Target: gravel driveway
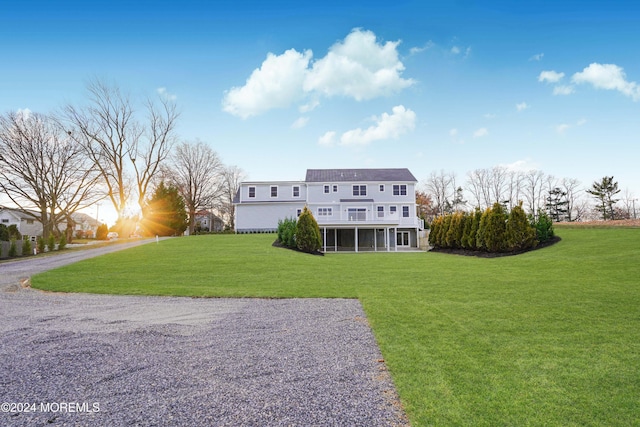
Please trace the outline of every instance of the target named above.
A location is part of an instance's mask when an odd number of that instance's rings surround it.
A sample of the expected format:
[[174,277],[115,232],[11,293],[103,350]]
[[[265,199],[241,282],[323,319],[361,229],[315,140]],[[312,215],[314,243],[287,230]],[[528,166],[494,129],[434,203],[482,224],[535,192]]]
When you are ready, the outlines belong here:
[[[0,264],[4,285],[0,286],[0,405],[0,425],[62,425],[159,426],[163,425],[208,426],[379,426],[408,424],[398,402],[397,396],[359,302],[345,299],[205,299],[158,297],[140,297],[50,293],[22,288],[8,281],[4,263]],[[24,275],[24,269],[11,277]]]

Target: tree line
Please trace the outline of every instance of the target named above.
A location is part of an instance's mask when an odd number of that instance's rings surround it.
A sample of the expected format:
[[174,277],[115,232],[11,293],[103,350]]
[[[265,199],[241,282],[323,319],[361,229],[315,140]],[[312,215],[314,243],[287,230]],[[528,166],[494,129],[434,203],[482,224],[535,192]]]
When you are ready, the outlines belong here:
[[150,193],[162,185],[176,190],[184,203],[190,233],[196,231],[195,215],[201,210],[215,210],[216,214],[225,220],[228,227],[233,228],[234,207],[232,201],[244,174],[238,166],[225,166],[216,151],[202,141],[185,141],[175,132],[180,114],[175,101],[161,94],[158,99],[134,100],[116,85],[97,79],[89,82],[86,87],[86,102],[82,105],[67,105],[55,112],[46,114],[24,110],[11,111],[0,115],[0,190],[13,204],[43,225],[43,237],[64,232],[60,227],[65,222],[69,228],[73,225],[72,214],[107,198],[118,214],[117,224],[124,224],[133,203],[137,204],[143,218],[151,221]]
[[[456,173],[443,171],[432,172],[424,182],[422,190],[417,192],[417,203],[420,215],[430,223],[434,218],[459,211],[468,211],[477,208],[481,210],[492,207],[496,202],[502,205],[509,212],[522,202],[526,212],[535,216],[544,211],[554,222],[585,220],[599,218],[606,220],[636,218],[634,195],[627,190],[624,195],[620,196],[621,191],[613,176],[606,176],[584,189],[578,180],[570,178],[559,179],[540,170],[522,171],[514,171],[502,166],[475,170],[467,173],[464,183],[457,180]],[[464,199],[469,196],[469,200]]]

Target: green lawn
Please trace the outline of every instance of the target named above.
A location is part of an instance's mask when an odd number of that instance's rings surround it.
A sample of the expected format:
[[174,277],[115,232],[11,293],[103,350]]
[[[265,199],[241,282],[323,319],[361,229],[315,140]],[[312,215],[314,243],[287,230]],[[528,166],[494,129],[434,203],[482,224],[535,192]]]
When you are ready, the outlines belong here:
[[273,235],[236,235],[198,236],[162,241],[89,260],[31,278],[34,287],[56,291],[132,294],[239,297],[343,297],[360,299],[413,425],[536,426],[640,425],[640,229],[561,229],[562,241],[554,246],[513,257],[485,259],[430,253],[368,253],[313,256],[272,247]]

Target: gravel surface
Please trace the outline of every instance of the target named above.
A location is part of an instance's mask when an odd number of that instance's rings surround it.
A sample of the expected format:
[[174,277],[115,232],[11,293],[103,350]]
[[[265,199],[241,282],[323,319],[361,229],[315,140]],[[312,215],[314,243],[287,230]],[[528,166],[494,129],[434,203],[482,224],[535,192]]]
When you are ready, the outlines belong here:
[[0,286],[0,405],[0,425],[139,426],[183,425],[188,426],[372,426],[408,425],[395,390],[358,300],[336,299],[206,299],[155,297],[139,297],[48,293],[9,285]]

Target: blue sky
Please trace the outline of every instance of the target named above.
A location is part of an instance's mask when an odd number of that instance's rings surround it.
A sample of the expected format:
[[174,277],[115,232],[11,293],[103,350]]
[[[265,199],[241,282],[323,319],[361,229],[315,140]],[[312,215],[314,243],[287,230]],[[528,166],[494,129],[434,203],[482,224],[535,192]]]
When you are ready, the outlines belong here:
[[160,91],[175,98],[182,113],[178,131],[185,140],[203,139],[217,151],[226,164],[241,166],[252,180],[301,180],[307,168],[409,167],[420,181],[434,171],[454,171],[461,182],[468,171],[500,165],[524,169],[536,168],[560,178],[577,178],[586,186],[606,175],[613,175],[620,185],[640,196],[640,54],[640,3],[625,1],[402,1],[390,2],[218,1],[22,1],[3,2],[0,8],[0,112],[21,109],[47,113],[67,103],[83,104],[85,83],[93,77],[108,79],[136,96],[154,96]]

